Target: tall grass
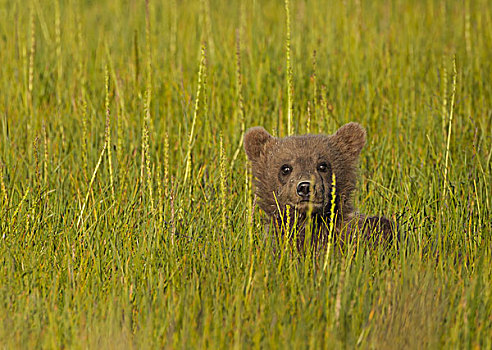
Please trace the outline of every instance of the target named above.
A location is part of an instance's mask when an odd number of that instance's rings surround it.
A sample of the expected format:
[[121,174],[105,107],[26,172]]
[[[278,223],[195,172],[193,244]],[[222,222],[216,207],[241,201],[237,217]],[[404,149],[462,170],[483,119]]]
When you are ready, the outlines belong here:
[[[115,0],[88,2],[34,0],[28,3],[0,0],[0,318],[0,347],[209,348],[249,347],[332,348],[491,348],[492,314],[491,164],[492,88],[489,79],[492,68],[492,7],[489,1],[341,1],[230,2],[221,0],[124,2]],[[386,215],[398,220],[401,242],[390,249],[375,248],[362,241],[342,250],[334,244],[325,254],[299,254],[287,240],[278,244],[264,226],[241,143],[246,128],[257,124],[280,136],[303,131],[330,133],[347,121],[357,121],[366,127],[369,141],[362,153],[356,205],[362,213]],[[284,226],[296,224],[293,210]]]

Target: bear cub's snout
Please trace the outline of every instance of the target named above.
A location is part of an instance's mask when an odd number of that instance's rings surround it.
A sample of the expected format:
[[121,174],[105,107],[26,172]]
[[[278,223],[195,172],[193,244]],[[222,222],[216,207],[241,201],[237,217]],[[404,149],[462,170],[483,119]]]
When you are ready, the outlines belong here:
[[311,191],[310,189],[312,185],[311,184],[309,181],[301,181],[303,182],[299,182],[296,189],[297,193],[302,199],[302,201],[306,201],[309,200],[310,195]]

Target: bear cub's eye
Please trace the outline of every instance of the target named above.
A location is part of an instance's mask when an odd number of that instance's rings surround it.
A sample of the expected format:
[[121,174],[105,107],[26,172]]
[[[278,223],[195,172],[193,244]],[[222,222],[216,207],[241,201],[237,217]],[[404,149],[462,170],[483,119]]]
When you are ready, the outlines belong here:
[[282,175],[287,176],[285,175],[289,175],[292,171],[292,167],[289,165],[286,164],[282,166],[280,170],[281,170]]
[[318,165],[318,170],[319,172],[323,172],[323,173],[328,171],[328,166],[326,162],[323,162]]

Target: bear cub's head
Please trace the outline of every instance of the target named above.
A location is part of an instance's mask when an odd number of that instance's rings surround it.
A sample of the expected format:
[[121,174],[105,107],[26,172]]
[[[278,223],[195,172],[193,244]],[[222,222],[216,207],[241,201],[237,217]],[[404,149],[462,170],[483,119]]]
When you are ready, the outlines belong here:
[[313,215],[329,215],[331,206],[332,182],[332,174],[335,174],[336,209],[339,215],[350,215],[353,210],[351,199],[351,194],[355,187],[357,163],[359,155],[366,141],[366,133],[363,127],[357,123],[351,122],[343,126],[332,135],[312,135],[290,136],[283,138],[272,137],[263,127],[254,127],[248,130],[244,139],[244,145],[247,156],[251,163],[253,174],[256,194],[260,200],[259,205],[270,216],[281,214],[288,205],[302,215],[311,210]]

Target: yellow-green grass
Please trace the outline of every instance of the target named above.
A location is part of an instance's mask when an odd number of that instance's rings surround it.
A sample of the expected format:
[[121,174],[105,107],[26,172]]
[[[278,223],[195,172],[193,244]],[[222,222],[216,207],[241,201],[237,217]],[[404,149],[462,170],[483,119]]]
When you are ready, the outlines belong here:
[[[491,1],[336,1],[151,1],[0,0],[0,347],[149,348],[309,347],[348,348],[492,348],[491,132],[492,128],[492,9]],[[398,218],[401,236],[400,248],[371,249],[362,242],[343,251],[332,245],[328,256],[302,255],[282,244],[282,259],[263,226],[241,144],[243,129],[260,124],[278,136],[307,131],[330,133],[347,121],[356,121],[367,127],[368,143],[361,156],[359,190],[354,198],[361,212]]]

